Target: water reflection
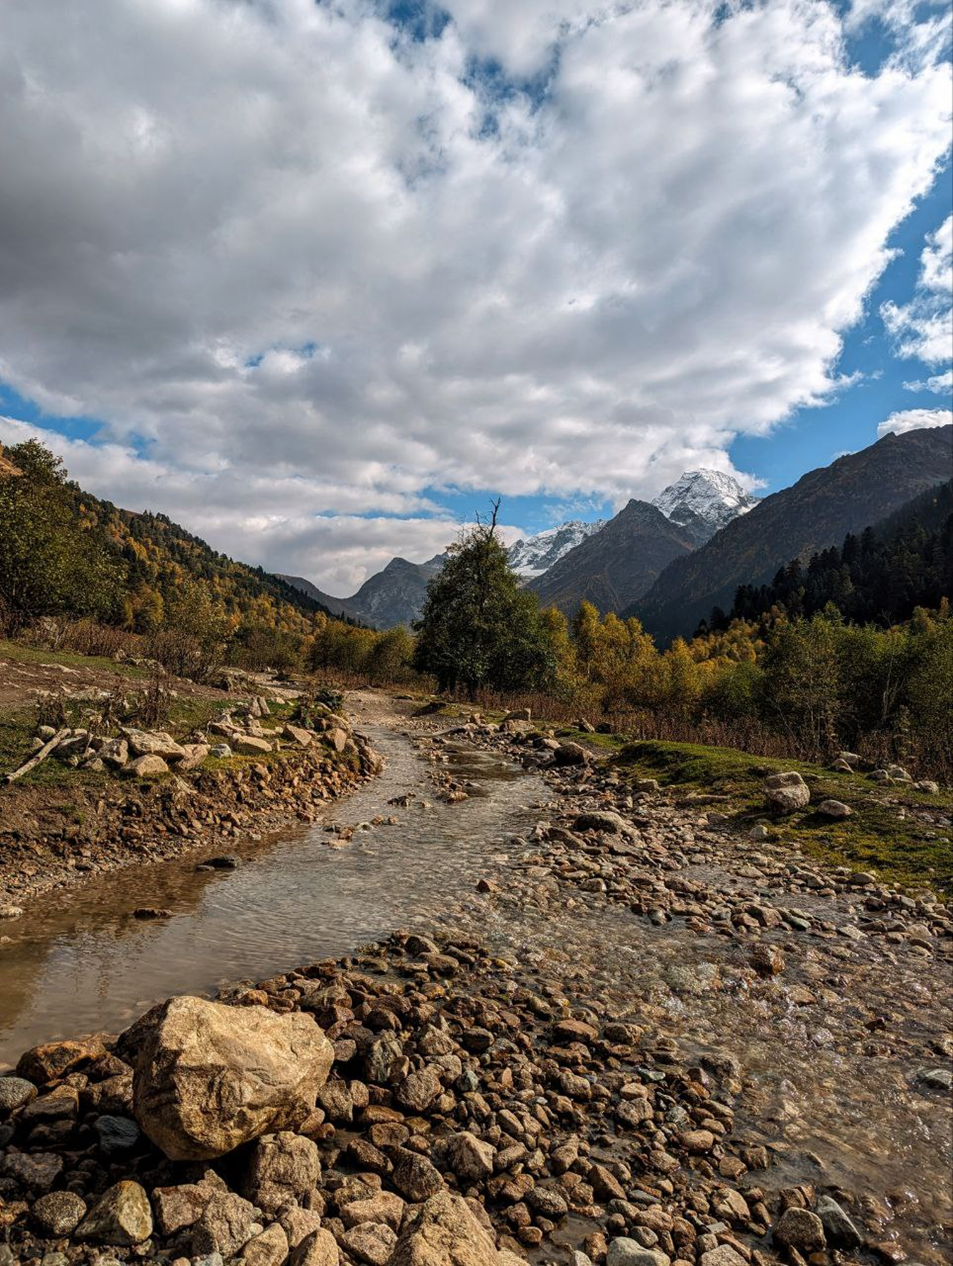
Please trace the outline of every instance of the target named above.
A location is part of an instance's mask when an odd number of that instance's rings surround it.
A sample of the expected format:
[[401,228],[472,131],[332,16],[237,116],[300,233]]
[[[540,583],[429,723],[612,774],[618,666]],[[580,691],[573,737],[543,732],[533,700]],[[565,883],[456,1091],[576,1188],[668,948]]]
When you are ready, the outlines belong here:
[[[225,981],[261,978],[317,958],[340,954],[422,917],[472,887],[482,857],[497,848],[506,833],[520,827],[525,806],[545,793],[543,784],[495,755],[451,749],[448,760],[455,777],[475,782],[470,799],[452,807],[434,799],[427,807],[421,794],[421,764],[407,739],[388,731],[371,731],[372,742],[388,758],[384,774],[351,797],[329,807],[318,824],[232,849],[243,861],[236,871],[196,871],[201,854],[90,879],[78,887],[37,900],[9,930],[12,940],[0,953],[0,1066],[12,1064],[23,1050],[37,1042],[99,1030],[116,1031],[155,1000],[177,992],[211,991]],[[347,847],[331,847],[327,824],[357,827]],[[151,922],[133,918],[136,907],[169,908],[173,916]],[[374,817],[397,818],[397,825],[370,825]],[[387,801],[409,792],[407,806],[390,806]]]

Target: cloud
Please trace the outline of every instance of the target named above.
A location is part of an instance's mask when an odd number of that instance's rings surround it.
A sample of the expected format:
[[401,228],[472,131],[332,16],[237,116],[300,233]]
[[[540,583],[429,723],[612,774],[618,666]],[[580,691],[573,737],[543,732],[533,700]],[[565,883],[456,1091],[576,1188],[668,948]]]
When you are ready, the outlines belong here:
[[949,362],[953,356],[953,214],[935,232],[927,235],[915,296],[908,305],[898,305],[890,300],[881,306],[881,314],[888,331],[897,344],[897,354],[903,357],[917,357],[932,366]]
[[877,431],[878,439],[891,432],[900,434],[919,429],[945,426],[953,423],[953,411],[949,410],[910,409],[894,412],[884,421],[879,424]]
[[925,380],[906,381],[902,384],[904,388],[911,391],[928,391],[935,394],[950,393],[953,389],[953,370],[949,370],[943,373],[932,376]]
[[[848,60],[840,17],[820,0],[728,8],[696,0],[620,3],[538,0],[450,0],[451,20],[418,40],[368,0],[148,4],[135,0],[79,0],[65,7],[14,0],[5,7],[0,84],[0,378],[51,413],[102,418],[105,448],[72,455],[113,500],[158,505],[233,553],[311,576],[320,584],[373,569],[381,553],[372,523],[392,523],[392,551],[422,557],[440,547],[442,487],[612,500],[653,494],[688,467],[731,468],[724,451],[738,433],[762,434],[797,408],[831,398],[843,332],[861,317],[865,297],[888,260],[887,235],[932,182],[949,137],[949,70],[925,57],[864,74]],[[327,515],[341,516],[351,537],[334,536]]]

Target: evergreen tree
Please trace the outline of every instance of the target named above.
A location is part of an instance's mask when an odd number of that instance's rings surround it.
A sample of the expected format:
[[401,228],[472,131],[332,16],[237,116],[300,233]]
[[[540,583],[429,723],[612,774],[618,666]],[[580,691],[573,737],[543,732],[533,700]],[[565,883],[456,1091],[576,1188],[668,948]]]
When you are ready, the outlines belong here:
[[430,581],[418,632],[413,666],[436,677],[441,692],[464,688],[472,700],[482,685],[499,690],[537,689],[545,685],[554,673],[554,654],[533,593],[519,588],[518,579],[509,566],[506,551],[496,534],[497,502],[490,521],[481,521],[451,548],[443,570]]

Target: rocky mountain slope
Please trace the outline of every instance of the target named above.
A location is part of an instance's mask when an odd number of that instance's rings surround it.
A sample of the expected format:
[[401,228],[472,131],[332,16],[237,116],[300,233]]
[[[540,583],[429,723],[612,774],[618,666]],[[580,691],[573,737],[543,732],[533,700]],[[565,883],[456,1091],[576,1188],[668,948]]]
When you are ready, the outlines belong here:
[[605,526],[606,519],[588,523],[578,520],[571,520],[515,542],[508,551],[510,565],[517,574],[527,580],[540,576],[572,549]]
[[652,502],[669,520],[690,531],[699,546],[733,519],[749,511],[758,504],[758,499],[749,493],[731,476],[716,470],[702,469],[684,472],[675,483],[664,489]]
[[591,602],[603,611],[620,610],[644,594],[662,570],[672,559],[691,552],[694,542],[691,533],[673,523],[656,507],[644,501],[633,500],[600,530],[584,539],[541,576],[531,580],[528,587],[539,593],[541,605],[555,605],[571,616],[583,600]]
[[437,555],[423,563],[413,563],[401,557],[395,557],[379,572],[369,577],[352,597],[340,600],[325,594],[304,577],[281,576],[286,582],[328,608],[333,614],[357,621],[375,628],[385,629],[401,624],[409,625],[419,618],[426,595],[427,582],[443,567],[443,555]]
[[894,512],[915,496],[949,477],[953,460],[953,426],[888,435],[868,448],[838,459],[829,466],[811,471],[791,487],[768,497],[718,531],[709,542],[690,554],[675,555],[642,599],[632,599],[624,613],[639,615],[649,631],[665,642],[678,635],[690,635],[702,617],[708,618],[714,606],[730,609],[738,586],[764,584],[795,555],[806,562],[814,552],[841,543],[848,532],[859,532]]

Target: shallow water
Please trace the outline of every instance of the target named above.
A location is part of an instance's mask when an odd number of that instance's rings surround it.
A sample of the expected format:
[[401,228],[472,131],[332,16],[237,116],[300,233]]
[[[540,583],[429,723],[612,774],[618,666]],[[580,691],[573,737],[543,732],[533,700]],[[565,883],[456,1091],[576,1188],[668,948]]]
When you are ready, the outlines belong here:
[[[23,918],[3,928],[13,939],[0,950],[0,1067],[14,1063],[22,1051],[39,1042],[96,1031],[117,1032],[153,1002],[175,993],[212,992],[224,982],[265,977],[324,957],[337,956],[425,917],[456,895],[472,889],[483,859],[529,815],[528,804],[546,793],[544,784],[498,756],[469,749],[448,749],[448,768],[458,780],[473,780],[469,799],[451,807],[440,801],[421,775],[426,772],[407,738],[386,729],[364,728],[387,762],[383,775],[328,808],[318,823],[228,848],[242,860],[238,870],[196,871],[206,852],[99,876],[30,903]],[[336,847],[326,825],[355,826],[379,816],[398,818],[398,824],[360,827],[346,846]],[[171,917],[146,922],[132,917],[137,906],[171,909]],[[409,791],[415,796],[407,807],[390,806],[387,801]]]

